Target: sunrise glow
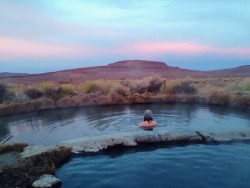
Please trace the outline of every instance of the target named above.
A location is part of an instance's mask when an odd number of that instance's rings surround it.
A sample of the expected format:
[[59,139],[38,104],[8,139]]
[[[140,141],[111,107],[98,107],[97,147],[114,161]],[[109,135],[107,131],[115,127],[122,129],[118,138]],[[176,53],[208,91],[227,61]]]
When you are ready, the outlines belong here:
[[48,1],[14,1],[2,0],[0,9],[1,22],[0,27],[0,72],[34,72],[53,71],[71,68],[104,65],[120,60],[133,59],[141,59],[162,61],[174,66],[191,69],[208,70],[218,68],[228,68],[248,64],[250,60],[250,45],[249,30],[250,14],[245,1],[229,2],[224,0],[207,2],[166,0],[148,1],[100,1],[74,0],[70,1],[62,0]]

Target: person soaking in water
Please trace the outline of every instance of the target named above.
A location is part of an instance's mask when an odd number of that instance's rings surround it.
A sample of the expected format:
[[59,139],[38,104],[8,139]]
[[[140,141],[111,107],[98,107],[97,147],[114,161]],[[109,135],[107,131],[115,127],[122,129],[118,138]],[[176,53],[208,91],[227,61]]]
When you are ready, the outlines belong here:
[[145,129],[151,129],[155,127],[158,123],[157,122],[153,120],[152,113],[152,111],[148,109],[148,111],[147,109],[144,113],[144,121],[140,122],[139,125],[141,127]]

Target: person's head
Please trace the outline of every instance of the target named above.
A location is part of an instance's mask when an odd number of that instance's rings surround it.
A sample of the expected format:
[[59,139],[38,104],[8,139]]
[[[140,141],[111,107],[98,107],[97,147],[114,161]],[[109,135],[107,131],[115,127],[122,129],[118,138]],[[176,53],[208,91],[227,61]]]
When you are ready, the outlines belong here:
[[152,112],[152,111],[148,109],[148,111],[147,109],[144,113],[144,121],[149,121],[147,122],[153,121]]

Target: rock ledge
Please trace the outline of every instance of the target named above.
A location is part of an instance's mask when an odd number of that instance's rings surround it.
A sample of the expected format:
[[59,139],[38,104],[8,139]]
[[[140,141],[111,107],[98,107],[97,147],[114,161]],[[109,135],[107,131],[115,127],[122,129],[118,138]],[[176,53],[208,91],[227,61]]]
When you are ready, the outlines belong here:
[[48,174],[45,174],[41,176],[32,184],[32,187],[37,188],[58,188],[60,187],[62,183],[61,180],[52,175]]

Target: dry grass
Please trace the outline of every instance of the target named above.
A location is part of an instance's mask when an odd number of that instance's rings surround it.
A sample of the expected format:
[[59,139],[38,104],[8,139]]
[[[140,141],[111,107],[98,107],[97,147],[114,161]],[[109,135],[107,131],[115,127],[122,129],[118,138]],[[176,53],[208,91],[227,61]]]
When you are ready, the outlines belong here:
[[0,103],[2,103],[4,99],[4,97],[7,91],[7,86],[3,83],[0,82]]
[[250,79],[245,79],[240,82],[236,84],[232,87],[232,90],[238,92],[250,92]]
[[159,92],[164,81],[164,79],[158,75],[153,76],[147,77],[141,80],[134,80],[129,83],[130,90],[134,93],[140,93],[140,94],[148,92],[157,93]]
[[151,96],[151,102],[155,102],[160,103],[158,102],[170,103],[174,103],[176,102],[176,98],[178,98],[174,95],[168,94],[161,94],[159,95]]
[[76,84],[57,84],[53,82],[45,82],[35,85],[7,85],[8,101],[0,105],[0,115],[4,115],[22,112],[27,112],[36,110],[56,108],[56,107],[63,108],[80,106],[93,105],[126,104],[148,103],[155,102],[163,102],[170,103],[174,102],[195,103],[218,105],[230,105],[236,108],[247,108],[250,104],[249,100],[250,84],[250,80],[241,78],[219,78],[200,79],[190,78],[174,80],[167,80],[167,81],[156,75],[139,80],[124,80],[120,81],[116,80],[99,80]]
[[191,81],[186,80],[183,80],[179,81],[165,82],[161,87],[161,93],[170,94],[193,94],[197,93],[197,88],[194,86],[193,86]]
[[135,93],[128,96],[128,104],[136,104],[151,103],[152,101],[151,96],[147,93],[143,94]]
[[84,106],[93,105],[93,101],[90,95],[86,94],[85,95],[79,96],[66,96],[60,99],[57,103],[57,107],[62,108],[75,107],[80,106]]
[[24,91],[25,95],[31,99],[37,99],[41,97],[42,97],[43,93],[37,89],[35,88],[30,87]]
[[48,98],[39,98],[39,99],[26,102],[27,103],[13,103],[6,105],[1,105],[0,108],[0,116],[11,114],[19,113],[24,112],[29,112],[33,111],[49,109],[53,109],[55,108],[55,104],[54,101]]
[[248,109],[249,111],[250,105],[250,96],[237,96],[233,95],[232,97],[231,95],[230,105],[235,108],[240,109]]
[[167,81],[169,82],[165,82],[164,85],[163,83],[160,89],[160,92],[163,94],[172,94],[170,95],[174,94],[174,90],[175,86],[177,83],[173,81]]
[[99,81],[89,81],[91,82],[86,82],[82,87],[83,93],[89,94],[90,93],[95,93],[99,92],[103,93],[101,92],[106,93],[102,91],[105,91],[104,86],[102,89],[102,83]]
[[219,91],[214,91],[210,96],[208,102],[208,104],[217,105],[222,105],[224,106],[229,104],[230,100],[230,95],[222,90],[217,90]]
[[48,81],[50,82],[44,82],[40,83],[37,87],[37,89],[44,93],[46,93],[50,92],[50,90],[57,88],[57,84],[54,82]]
[[72,95],[76,94],[76,91],[75,86],[74,86],[71,84],[61,84],[59,87],[60,90],[61,88],[63,95]]
[[103,95],[106,95],[110,93],[116,93],[120,95],[127,95],[129,91],[130,90],[119,81],[111,81],[97,80],[95,81],[90,81],[80,84],[77,88],[78,94],[86,94],[95,93]]
[[24,148],[28,146],[28,144],[22,143],[15,143],[13,144],[8,145],[4,144],[0,144],[0,154],[11,152],[22,152]]

